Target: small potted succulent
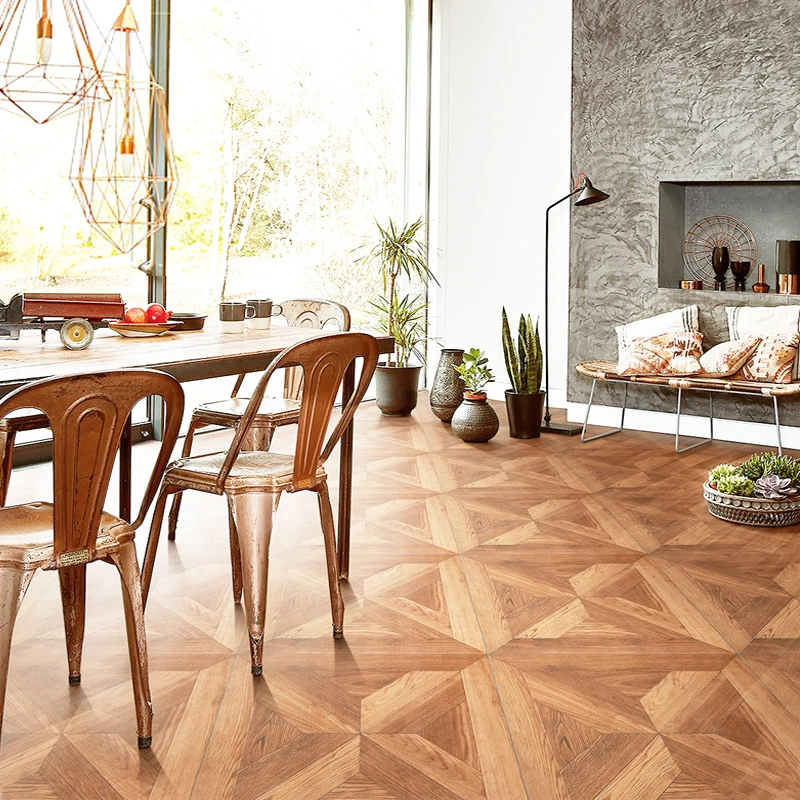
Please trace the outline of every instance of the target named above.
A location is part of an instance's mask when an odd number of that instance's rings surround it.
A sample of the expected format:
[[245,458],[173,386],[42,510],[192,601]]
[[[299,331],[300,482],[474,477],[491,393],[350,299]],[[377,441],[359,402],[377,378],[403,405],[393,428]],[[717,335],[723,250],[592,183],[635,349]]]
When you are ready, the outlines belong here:
[[723,520],[745,524],[773,527],[791,525],[800,522],[800,461],[789,456],[766,453],[754,455],[748,460],[738,464],[720,464],[712,469],[704,486],[704,496],[711,514]]
[[463,354],[463,363],[454,365],[453,368],[463,380],[465,389],[462,402],[454,412],[451,423],[453,431],[464,441],[475,443],[487,442],[497,434],[499,427],[499,422],[496,412],[488,403],[486,393],[483,389],[489,383],[495,381],[484,352],[476,348],[472,348]]
[[506,407],[509,423],[509,432],[511,437],[525,439],[540,438],[544,393],[541,389],[543,362],[542,351],[538,331],[538,324],[534,325],[530,316],[520,315],[516,343],[512,337],[505,308],[502,308],[502,339],[506,369],[513,388],[505,391]]

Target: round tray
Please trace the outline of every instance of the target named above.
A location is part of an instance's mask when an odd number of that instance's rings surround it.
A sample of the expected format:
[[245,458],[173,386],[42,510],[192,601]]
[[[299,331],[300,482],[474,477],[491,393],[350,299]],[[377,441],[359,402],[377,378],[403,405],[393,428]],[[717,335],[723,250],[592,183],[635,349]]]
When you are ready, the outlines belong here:
[[706,482],[703,488],[709,511],[713,516],[723,520],[742,524],[767,527],[781,527],[800,523],[800,496],[781,500],[773,500],[756,497],[744,497],[722,493],[713,488]]
[[751,231],[738,219],[724,215],[713,215],[699,220],[687,232],[683,245],[683,258],[686,269],[693,278],[710,282],[716,280],[712,264],[713,247],[722,246],[728,247],[729,261],[750,261],[750,272],[755,265],[758,257],[758,251],[755,239]]
[[133,338],[158,336],[168,332],[176,328],[177,323],[109,323],[108,328],[125,337]]
[[203,329],[207,315],[203,314],[184,312],[173,312],[170,317],[170,322],[178,323],[174,330],[177,332],[197,330]]

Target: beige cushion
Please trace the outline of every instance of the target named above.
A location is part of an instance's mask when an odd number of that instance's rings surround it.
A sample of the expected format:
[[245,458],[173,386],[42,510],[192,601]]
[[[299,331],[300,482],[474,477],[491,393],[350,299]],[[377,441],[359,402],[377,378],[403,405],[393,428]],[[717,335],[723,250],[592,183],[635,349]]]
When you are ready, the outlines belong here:
[[734,374],[742,368],[750,355],[761,342],[761,338],[750,336],[745,338],[726,341],[713,347],[700,357],[700,363],[705,377],[725,377]]
[[744,380],[777,383],[790,383],[792,379],[793,369],[796,359],[800,335],[796,333],[792,335],[785,335],[765,336],[748,358],[737,376]]
[[702,368],[699,360],[702,353],[702,344],[703,334],[696,332],[664,333],[658,336],[635,340],[625,352],[618,365],[617,372],[622,375],[689,375],[699,373]]
[[[781,334],[790,337],[800,330],[800,305],[788,305],[786,306],[756,307],[744,306],[726,307],[729,333],[729,339],[741,339],[750,336],[765,336]],[[791,380],[800,380],[800,366],[795,359]]]
[[615,328],[618,339],[618,356],[620,360],[636,339],[645,339],[665,333],[682,332],[694,332],[699,330],[699,313],[697,304],[680,308],[673,311],[634,321]]

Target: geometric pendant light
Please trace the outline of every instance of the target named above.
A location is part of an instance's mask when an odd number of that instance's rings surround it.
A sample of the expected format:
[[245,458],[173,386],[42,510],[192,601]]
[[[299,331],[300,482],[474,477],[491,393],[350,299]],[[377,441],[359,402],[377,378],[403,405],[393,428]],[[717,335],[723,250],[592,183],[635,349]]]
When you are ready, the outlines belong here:
[[85,102],[106,101],[109,97],[103,86],[84,20],[79,0],[0,0],[0,108],[26,117],[41,124],[75,110]]
[[104,47],[101,70],[103,90],[110,94],[110,102],[87,103],[80,111],[70,179],[87,221],[122,253],[127,253],[163,227],[176,190],[176,168],[168,127],[165,91],[155,80],[138,36],[138,26],[128,0],[126,4],[116,21]]

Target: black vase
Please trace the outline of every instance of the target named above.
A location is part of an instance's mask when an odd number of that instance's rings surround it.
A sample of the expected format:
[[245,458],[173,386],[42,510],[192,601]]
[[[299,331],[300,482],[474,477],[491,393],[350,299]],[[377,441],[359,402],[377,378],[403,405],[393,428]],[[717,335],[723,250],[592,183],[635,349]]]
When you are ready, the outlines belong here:
[[730,262],[729,251],[727,246],[714,246],[712,252],[712,267],[715,274],[715,281],[714,288],[718,291],[724,291],[726,288],[726,282],[725,278]]
[[463,363],[464,349],[443,349],[436,370],[430,392],[430,403],[433,413],[441,420],[447,424],[451,421],[453,414],[460,404],[463,398],[464,386],[463,380],[454,369],[455,366]]
[[376,403],[384,416],[409,416],[416,406],[421,366],[402,367],[382,365],[378,365],[375,372]]
[[507,416],[509,423],[509,433],[512,438],[528,439],[540,437],[544,398],[545,394],[543,391],[531,394],[520,394],[505,390]]

